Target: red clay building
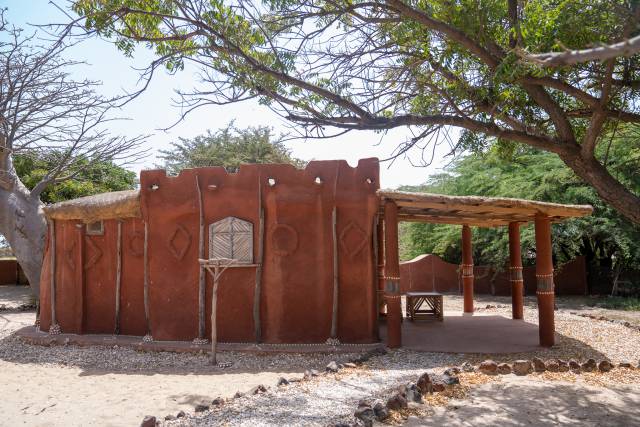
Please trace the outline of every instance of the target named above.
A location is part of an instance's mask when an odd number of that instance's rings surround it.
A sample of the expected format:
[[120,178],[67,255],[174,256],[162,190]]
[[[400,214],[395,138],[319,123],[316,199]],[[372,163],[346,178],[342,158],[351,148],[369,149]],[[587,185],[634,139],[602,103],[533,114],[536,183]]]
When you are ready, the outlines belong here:
[[[289,165],[243,165],[237,173],[228,173],[222,168],[185,169],[177,176],[167,176],[164,170],[142,171],[139,190],[99,195],[48,206],[46,212],[52,227],[45,252],[41,289],[41,330],[49,330],[50,323],[58,324],[64,333],[146,335],[156,340],[191,340],[210,336],[211,280],[197,262],[204,258],[234,258],[252,265],[227,270],[221,280],[217,306],[218,338],[222,342],[322,343],[332,336],[346,343],[369,343],[377,340],[375,258],[373,240],[378,203],[379,167],[377,159],[362,159],[354,169],[344,161],[310,162],[303,171]],[[334,305],[334,282],[338,282],[337,299]]]
[[386,303],[388,346],[400,346],[400,274],[397,245],[397,221],[418,221],[463,224],[463,278],[466,311],[473,311],[473,264],[470,254],[471,226],[510,226],[514,316],[522,310],[522,281],[517,224],[535,220],[539,258],[537,275],[542,345],[551,345],[553,333],[553,284],[550,248],[550,223],[567,217],[586,215],[592,210],[587,206],[568,206],[510,199],[466,198],[379,190],[379,160],[363,159],[354,169],[344,161],[313,161],[302,171],[290,165],[243,165],[237,173],[228,173],[222,168],[185,169],[177,176],[167,176],[164,170],[142,171],[139,190],[102,194],[52,205],[44,208],[50,224],[42,275],[40,302],[40,326],[42,331],[82,334],[115,334],[144,336],[149,340],[204,341],[210,334],[212,280],[198,260],[231,258],[237,263],[221,276],[217,304],[218,340],[223,342],[300,343],[373,343],[378,341],[378,299]]

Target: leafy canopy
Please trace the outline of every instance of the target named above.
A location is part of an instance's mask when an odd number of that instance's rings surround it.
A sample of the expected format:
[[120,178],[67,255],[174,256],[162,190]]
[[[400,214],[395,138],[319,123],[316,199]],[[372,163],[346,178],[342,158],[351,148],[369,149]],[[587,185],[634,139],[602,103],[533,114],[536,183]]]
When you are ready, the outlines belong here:
[[[103,161],[99,162],[77,159],[77,166],[80,171],[73,178],[47,187],[41,194],[41,200],[45,203],[54,203],[71,199],[105,192],[132,189],[136,186],[136,174],[109,161]],[[14,156],[13,161],[17,174],[22,182],[27,188],[31,188],[41,181],[46,174],[57,166],[65,153],[61,151],[51,150],[44,152],[39,152],[35,154],[19,154]]]
[[[443,173],[432,176],[425,185],[406,189],[456,195],[502,196],[572,204],[592,204],[595,212],[591,216],[569,220],[553,225],[553,247],[555,260],[560,263],[568,261],[578,255],[585,255],[592,264],[610,267],[615,263],[627,267],[640,267],[640,229],[626,220],[598,197],[594,190],[583,182],[555,156],[549,153],[509,143],[500,143],[484,151],[479,151],[457,159]],[[423,253],[436,253],[451,262],[460,262],[460,227],[443,225],[410,223],[402,225],[401,241],[402,257],[407,260]],[[625,184],[636,191],[640,191],[640,173],[635,165],[640,155],[640,137],[638,128],[625,128],[611,139],[611,145],[602,149],[608,165]],[[502,269],[508,259],[508,235],[505,227],[495,228],[473,228],[474,259],[476,264],[491,264]],[[535,260],[535,237],[533,226],[521,227],[522,252],[526,262],[532,264]]]
[[[342,0],[268,0],[263,2],[210,0],[75,0],[73,9],[85,18],[86,27],[113,41],[129,56],[138,43],[154,50],[157,58],[147,66],[146,77],[150,78],[159,66],[175,73],[189,63],[201,70],[201,86],[181,95],[186,110],[213,104],[218,105],[255,98],[298,125],[310,136],[325,136],[329,129],[383,131],[402,126],[412,127],[415,137],[398,146],[398,155],[416,146],[430,154],[434,143],[450,143],[452,152],[463,152],[465,148],[485,148],[502,141],[512,141],[554,153],[605,200],[632,221],[640,225],[640,197],[595,156],[606,137],[620,123],[640,123],[640,55],[616,57],[607,62],[589,61],[570,66],[546,67],[527,58],[529,53],[584,47],[623,40],[638,34],[638,3],[625,0],[388,0],[381,2]],[[455,142],[441,136],[451,125],[466,130],[462,139]]]
[[176,174],[182,169],[212,166],[223,166],[230,172],[236,172],[242,163],[289,163],[299,167],[305,166],[303,161],[292,157],[289,149],[283,144],[281,135],[277,137],[272,134],[272,129],[266,126],[252,127],[245,129],[238,129],[231,124],[214,132],[208,131],[206,135],[197,136],[193,139],[181,138],[172,144],[172,148],[160,151],[160,157],[163,161],[162,165],[169,173]]

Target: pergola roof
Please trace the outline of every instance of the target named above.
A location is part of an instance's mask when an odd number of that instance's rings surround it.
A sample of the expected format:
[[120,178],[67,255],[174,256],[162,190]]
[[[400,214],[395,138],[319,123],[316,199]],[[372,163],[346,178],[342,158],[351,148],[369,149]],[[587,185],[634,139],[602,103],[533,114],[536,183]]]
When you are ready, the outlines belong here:
[[545,215],[555,222],[569,218],[586,216],[592,213],[593,207],[589,205],[568,205],[520,199],[471,196],[449,196],[440,194],[407,192],[391,190],[378,190],[381,202],[381,210],[387,200],[393,200],[398,207],[398,220],[403,221],[454,224],[487,227],[503,226],[513,222],[527,223],[534,220],[537,215]]

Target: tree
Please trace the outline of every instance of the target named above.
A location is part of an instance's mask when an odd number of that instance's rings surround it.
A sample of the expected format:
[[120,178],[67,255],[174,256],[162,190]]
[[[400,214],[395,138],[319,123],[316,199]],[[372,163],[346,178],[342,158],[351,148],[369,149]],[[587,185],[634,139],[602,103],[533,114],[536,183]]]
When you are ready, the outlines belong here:
[[[80,197],[107,192],[134,189],[137,181],[136,173],[126,169],[108,160],[93,162],[87,159],[78,159],[78,163],[82,163],[82,168],[73,180],[66,180],[45,188],[39,198],[44,203],[55,203]],[[32,188],[40,182],[47,173],[58,165],[65,152],[58,150],[53,151],[19,155],[14,156],[13,161],[16,172],[19,178],[27,188]]]
[[612,58],[600,63],[597,59],[569,66],[547,67],[522,59],[522,53],[549,52],[560,48],[579,49],[602,43],[613,44],[637,35],[638,3],[621,0],[528,0],[461,0],[387,0],[382,2],[335,0],[271,1],[260,4],[244,0],[230,2],[195,0],[77,0],[73,3],[85,26],[112,40],[129,56],[138,42],[154,49],[157,57],[145,72],[148,79],[162,65],[174,73],[190,62],[201,70],[202,86],[182,95],[182,102],[187,110],[210,104],[225,104],[255,97],[306,130],[308,136],[322,136],[328,127],[344,131],[360,129],[382,131],[408,125],[417,135],[397,148],[398,156],[415,146],[431,152],[436,137],[451,126],[463,129],[463,138],[451,147],[458,152],[467,143],[480,146],[504,139],[554,153],[608,203],[636,224],[640,223],[640,197],[612,175],[596,149],[607,132],[620,123],[640,123],[636,93],[640,87],[640,59],[637,54]]
[[304,161],[292,158],[290,152],[282,142],[282,137],[273,138],[272,130],[267,126],[251,127],[244,129],[236,129],[232,123],[226,127],[215,132],[208,131],[206,135],[201,135],[191,139],[181,138],[172,144],[172,148],[168,150],[160,150],[160,157],[163,161],[163,167],[173,174],[177,174],[181,169],[212,166],[224,166],[228,172],[236,172],[242,163],[290,163],[299,167],[304,166]]
[[[0,124],[0,232],[8,242],[25,273],[34,293],[38,295],[46,229],[42,198],[47,188],[81,176],[104,162],[111,161],[136,160],[135,152],[144,138],[111,136],[106,127],[114,118],[112,113],[125,98],[108,98],[96,93],[100,82],[74,79],[70,71],[81,62],[65,59],[67,49],[77,43],[68,30],[51,41],[46,39],[49,35],[37,34],[25,35],[23,31],[9,25],[4,18],[5,9],[0,9]],[[52,155],[47,161],[50,168],[35,178],[35,171],[26,174],[27,182],[23,182],[15,168],[28,158],[15,158],[23,154],[37,160]]]
[[[640,229],[628,221],[598,197],[594,190],[583,182],[553,154],[509,143],[500,143],[487,150],[473,153],[458,159],[451,164],[444,173],[433,176],[425,186],[410,188],[415,190],[457,195],[505,196],[519,198],[531,198],[551,202],[577,204],[593,204],[594,215],[562,222],[554,225],[553,251],[556,262],[561,263],[568,261],[579,255],[584,255],[591,266],[603,269],[640,267],[640,248],[636,243],[640,238]],[[436,253],[451,262],[459,262],[460,240],[460,227],[425,224],[403,224],[401,243],[404,258],[411,258],[423,253]],[[611,145],[599,148],[609,153],[598,153],[602,158],[606,158],[607,166],[619,180],[634,191],[640,191],[640,176],[637,165],[640,158],[640,128],[627,126],[611,138]],[[506,228],[478,228],[474,233],[474,259],[479,264],[489,264],[502,269],[508,257],[508,239]],[[535,259],[535,235],[533,226],[522,227],[522,245],[525,262],[533,263]]]

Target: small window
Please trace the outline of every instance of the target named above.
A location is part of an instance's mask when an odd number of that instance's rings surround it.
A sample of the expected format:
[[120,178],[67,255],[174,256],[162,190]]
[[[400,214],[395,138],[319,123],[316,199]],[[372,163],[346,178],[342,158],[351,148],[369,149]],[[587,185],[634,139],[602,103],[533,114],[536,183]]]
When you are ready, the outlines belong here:
[[87,234],[92,235],[103,235],[104,233],[104,226],[103,221],[98,221],[87,224]]
[[209,225],[209,259],[232,259],[240,263],[249,264],[253,262],[253,223],[234,217],[228,217]]

